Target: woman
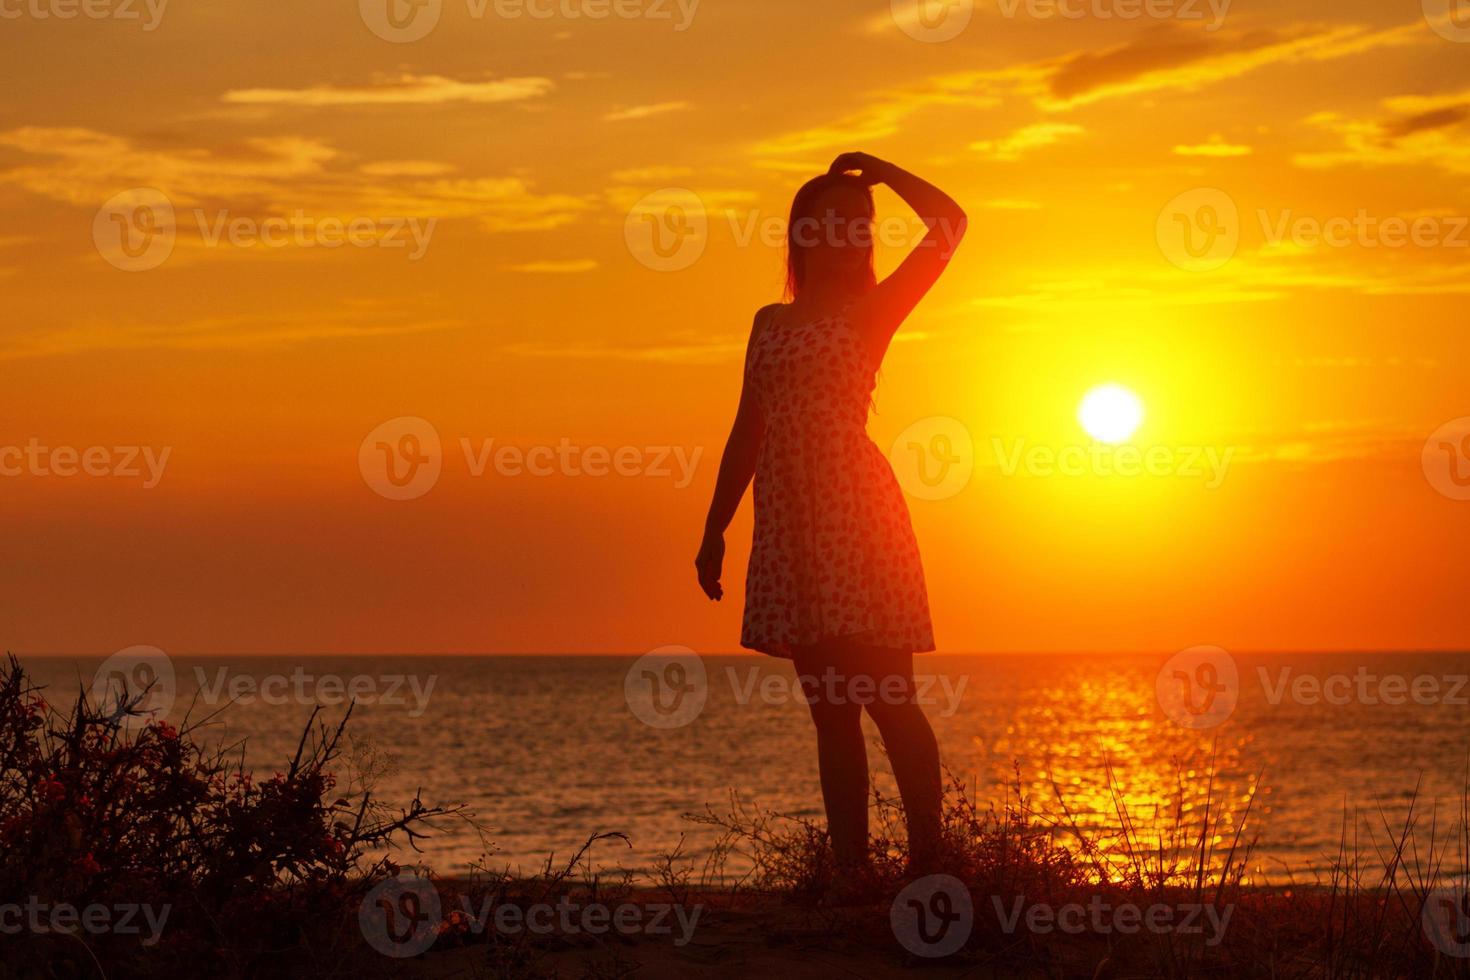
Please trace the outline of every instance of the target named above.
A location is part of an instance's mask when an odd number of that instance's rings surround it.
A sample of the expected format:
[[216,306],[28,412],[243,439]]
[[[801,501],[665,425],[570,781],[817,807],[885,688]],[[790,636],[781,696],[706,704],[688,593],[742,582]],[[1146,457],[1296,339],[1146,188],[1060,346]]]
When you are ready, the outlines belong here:
[[[937,743],[914,693],[912,654],[934,649],[922,568],[905,501],[886,458],[865,433],[875,378],[894,333],[941,274],[964,232],[967,217],[950,197],[918,177],[866,153],[846,153],[796,194],[788,227],[788,303],[765,307],[757,314],[747,349],[743,391],[723,457],[696,564],[701,589],[713,600],[721,599],[724,534],[750,482],[755,479],[755,521],[741,642],[747,648],[793,660],[816,725],[822,791],[840,888],[860,888],[868,872],[868,770],[860,716],[865,707],[883,738],[904,803],[913,869],[924,874],[934,864],[940,831],[942,787]],[[873,265],[874,184],[887,184],[922,218],[928,232],[893,274],[878,284]]]

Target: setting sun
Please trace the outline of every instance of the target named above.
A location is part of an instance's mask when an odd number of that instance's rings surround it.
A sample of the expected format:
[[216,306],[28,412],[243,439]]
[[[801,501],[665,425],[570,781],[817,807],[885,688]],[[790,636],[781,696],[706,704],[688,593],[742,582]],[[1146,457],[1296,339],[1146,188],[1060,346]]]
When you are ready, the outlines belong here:
[[1112,444],[1124,442],[1132,437],[1142,422],[1144,414],[1142,402],[1133,392],[1119,385],[1105,385],[1094,389],[1085,396],[1078,410],[1079,421],[1088,434],[1099,441]]

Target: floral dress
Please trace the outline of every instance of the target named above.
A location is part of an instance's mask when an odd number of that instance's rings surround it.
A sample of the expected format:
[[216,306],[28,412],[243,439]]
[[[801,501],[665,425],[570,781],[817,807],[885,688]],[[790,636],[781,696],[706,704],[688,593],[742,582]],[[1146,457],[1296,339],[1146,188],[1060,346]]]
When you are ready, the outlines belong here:
[[781,323],[768,314],[755,328],[747,354],[745,384],[764,416],[765,429],[754,480],[754,535],[747,576],[741,646],[776,656],[791,657],[793,649],[838,639],[906,654],[935,649],[922,565],[904,497],[886,457],[867,435],[866,424],[875,383],[875,368],[859,331],[842,312],[805,323]]

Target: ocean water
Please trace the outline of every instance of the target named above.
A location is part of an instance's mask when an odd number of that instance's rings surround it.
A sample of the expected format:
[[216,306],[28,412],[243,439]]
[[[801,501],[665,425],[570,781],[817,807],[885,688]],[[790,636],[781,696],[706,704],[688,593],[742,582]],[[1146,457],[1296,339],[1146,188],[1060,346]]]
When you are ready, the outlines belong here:
[[[483,830],[449,819],[426,844],[421,860],[443,873],[462,873],[475,861],[530,871],[551,857],[563,862],[593,833],[622,832],[629,842],[603,841],[591,853],[596,864],[644,870],[676,847],[698,864],[717,832],[685,818],[692,812],[728,812],[733,793],[750,809],[821,819],[813,733],[789,663],[761,657],[643,658],[605,656],[157,658],[146,650],[123,665],[163,679],[156,708],[172,721],[213,716],[201,733],[210,743],[242,743],[247,762],[262,774],[283,768],[317,702],[338,719],[349,687],[361,697],[350,726],[354,765],[373,776],[377,798],[406,803],[419,790],[427,803],[467,803]],[[1414,807],[1426,829],[1437,816],[1441,841],[1460,811],[1470,757],[1470,654],[1234,655],[1233,678],[1153,656],[922,656],[916,662],[945,764],[981,803],[1021,798],[1039,814],[1104,835],[1118,832],[1120,804],[1141,835],[1201,816],[1208,799],[1226,848],[1251,799],[1244,838],[1256,840],[1250,870],[1255,880],[1309,880],[1335,858],[1345,827],[1368,851]],[[56,704],[97,678],[101,659],[21,659]],[[1191,678],[1216,686],[1213,709],[1172,720],[1158,693]],[[894,789],[872,726],[870,760],[881,788]],[[683,703],[653,685],[673,683],[686,691]]]

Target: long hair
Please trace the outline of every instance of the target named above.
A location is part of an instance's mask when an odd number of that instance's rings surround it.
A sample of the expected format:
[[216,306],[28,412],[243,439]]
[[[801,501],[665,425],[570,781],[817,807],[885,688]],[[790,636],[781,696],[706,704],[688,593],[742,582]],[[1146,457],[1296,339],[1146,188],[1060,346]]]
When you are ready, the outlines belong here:
[[[798,237],[802,228],[815,222],[820,224],[823,217],[815,212],[817,203],[826,192],[836,187],[849,187],[859,192],[866,201],[866,217],[871,221],[875,215],[875,206],[871,187],[852,175],[827,173],[810,180],[799,189],[793,201],[787,231],[786,294],[789,299],[795,299],[800,293],[806,281],[806,252],[814,245],[808,240],[804,245]],[[873,242],[871,233],[864,242],[848,240],[845,247],[862,249],[866,253],[862,262],[864,285],[871,286],[876,282]]]

